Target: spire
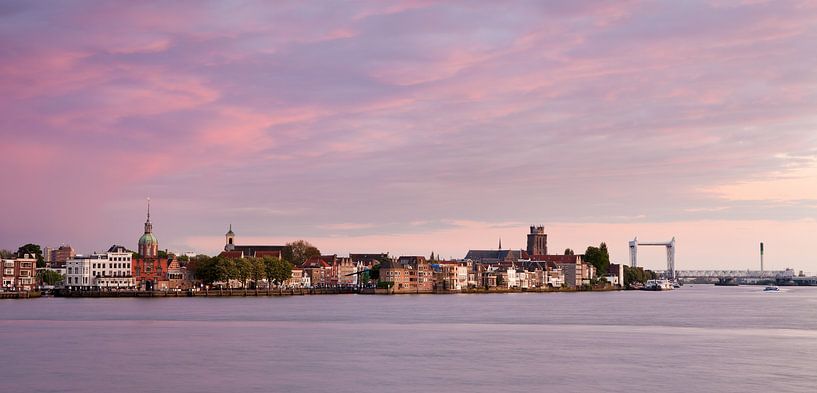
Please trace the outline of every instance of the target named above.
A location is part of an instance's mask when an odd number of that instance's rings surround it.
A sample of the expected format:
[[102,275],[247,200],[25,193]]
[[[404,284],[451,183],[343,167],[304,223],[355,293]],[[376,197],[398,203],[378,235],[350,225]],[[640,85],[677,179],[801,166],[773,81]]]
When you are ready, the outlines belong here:
[[499,246],[498,244],[499,250],[502,250],[501,237],[499,239]]
[[150,221],[150,197],[148,197],[147,200],[147,219],[144,226],[145,228],[145,234],[153,233],[152,232],[152,224]]

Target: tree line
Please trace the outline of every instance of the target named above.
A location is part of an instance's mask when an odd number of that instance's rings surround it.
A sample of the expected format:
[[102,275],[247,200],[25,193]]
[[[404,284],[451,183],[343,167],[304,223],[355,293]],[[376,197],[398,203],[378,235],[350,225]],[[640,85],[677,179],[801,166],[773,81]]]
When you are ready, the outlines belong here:
[[241,282],[243,288],[257,288],[259,283],[264,280],[271,285],[279,286],[291,278],[293,266],[288,260],[266,256],[261,258],[253,257],[247,257],[239,259],[233,259],[220,256],[211,257],[199,256],[191,259],[186,263],[188,271],[192,272],[193,276],[205,285],[212,285],[217,282],[226,282],[229,288],[231,280]]

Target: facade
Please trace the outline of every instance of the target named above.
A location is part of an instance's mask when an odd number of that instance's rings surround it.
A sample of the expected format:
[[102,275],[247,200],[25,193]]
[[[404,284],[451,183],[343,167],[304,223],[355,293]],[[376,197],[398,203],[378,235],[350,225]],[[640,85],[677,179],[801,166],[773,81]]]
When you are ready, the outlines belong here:
[[613,264],[611,263],[608,267],[607,272],[604,277],[610,285],[616,286],[623,287],[624,283],[624,264]]
[[354,286],[358,284],[357,266],[351,259],[350,257],[338,257],[333,255],[332,269],[333,283],[339,286]]
[[112,246],[107,253],[95,253],[87,256],[77,255],[73,258],[66,261],[66,271],[64,285],[68,290],[116,289],[131,289],[135,287],[135,282],[132,272],[132,253],[121,246]]
[[37,259],[35,255],[25,254],[22,258],[10,259],[2,259],[2,291],[31,291],[36,289],[36,265]]
[[[170,258],[139,258],[132,261],[132,276],[136,282],[136,286],[141,289],[146,290],[162,289],[160,283],[167,280],[168,264],[173,260]],[[163,288],[167,288],[166,282]]]
[[303,272],[303,276],[310,281],[311,286],[318,287],[327,287],[332,285],[334,275],[332,266],[327,262],[328,256],[322,256],[320,257],[316,257],[310,258],[300,266]]
[[392,291],[396,293],[426,293],[434,291],[434,271],[424,256],[402,256],[395,261],[381,262],[380,273],[380,280],[384,282],[391,282]]
[[435,261],[432,265],[432,269],[434,270],[435,290],[446,291],[458,291],[469,288],[469,273],[472,268],[472,262],[468,260],[455,261]]

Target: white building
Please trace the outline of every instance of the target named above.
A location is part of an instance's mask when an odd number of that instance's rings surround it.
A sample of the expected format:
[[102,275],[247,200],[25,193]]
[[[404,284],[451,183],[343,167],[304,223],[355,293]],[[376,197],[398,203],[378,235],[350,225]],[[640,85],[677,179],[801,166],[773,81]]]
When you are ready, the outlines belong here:
[[77,255],[74,259],[69,259],[66,263],[65,287],[69,289],[98,289],[131,288],[135,287],[135,281],[132,274],[132,254],[123,247],[119,246],[113,246],[104,254],[95,253],[88,256]]

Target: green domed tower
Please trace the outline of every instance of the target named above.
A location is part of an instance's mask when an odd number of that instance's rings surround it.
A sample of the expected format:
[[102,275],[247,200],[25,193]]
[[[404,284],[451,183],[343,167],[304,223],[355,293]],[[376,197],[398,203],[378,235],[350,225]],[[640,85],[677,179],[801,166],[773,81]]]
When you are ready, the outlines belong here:
[[158,255],[158,242],[152,231],[152,224],[150,221],[150,198],[148,198],[147,213],[147,220],[144,226],[144,234],[140,238],[138,244],[138,253],[144,258],[156,258]]

